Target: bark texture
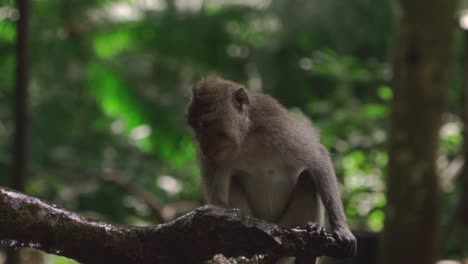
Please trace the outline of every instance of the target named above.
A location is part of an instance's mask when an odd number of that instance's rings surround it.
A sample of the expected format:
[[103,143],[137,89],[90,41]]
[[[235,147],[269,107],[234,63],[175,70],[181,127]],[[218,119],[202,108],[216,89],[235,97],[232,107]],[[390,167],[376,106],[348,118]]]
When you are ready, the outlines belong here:
[[457,1],[453,0],[399,0],[400,8],[397,13],[398,23],[394,52],[393,73],[394,98],[392,104],[389,153],[388,200],[383,241],[382,264],[408,263],[430,264],[435,263],[438,252],[437,224],[438,220],[437,202],[438,185],[435,167],[439,130],[442,115],[445,111],[447,95],[453,32],[455,25],[454,14]]
[[[16,24],[16,63],[14,99],[15,127],[13,150],[13,157],[10,180],[10,186],[16,190],[23,191],[25,187],[29,165],[29,94],[28,90],[29,76],[29,32],[30,0],[19,0],[15,2],[19,13],[19,18]],[[8,250],[7,264],[14,264],[19,263],[19,255]]]
[[17,22],[16,58],[16,73],[15,104],[15,121],[14,148],[14,152],[11,179],[11,187],[17,190],[23,191],[28,171],[29,149],[29,110],[28,103],[29,95],[28,91],[29,73],[29,32],[29,24],[30,0],[20,0],[16,2],[20,17]]
[[212,258],[216,254],[220,253],[228,257],[243,256],[250,257],[256,254],[264,254],[269,257],[243,263],[270,263],[275,257],[293,256],[306,254],[320,256],[346,257],[340,246],[330,234],[309,227],[287,229],[244,215],[238,210],[208,206],[202,207],[171,222],[153,227],[141,227],[119,226],[87,219],[76,214],[46,203],[40,200],[6,188],[0,188],[0,243],[12,247],[28,247],[35,248],[74,259],[83,263],[162,263],[166,264],[177,263],[201,263]]
[[465,43],[464,58],[464,69],[463,73],[464,89],[464,105],[463,112],[464,134],[464,144],[463,146],[464,164],[463,168],[459,181],[461,185],[461,194],[459,206],[460,222],[463,226],[468,227],[468,164],[468,31],[464,29],[464,39]]

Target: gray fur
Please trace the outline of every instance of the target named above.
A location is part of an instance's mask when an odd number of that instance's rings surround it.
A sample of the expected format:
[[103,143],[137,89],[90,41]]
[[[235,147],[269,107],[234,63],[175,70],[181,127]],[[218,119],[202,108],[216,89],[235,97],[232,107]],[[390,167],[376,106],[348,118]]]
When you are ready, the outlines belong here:
[[[200,81],[194,89],[194,95],[188,109],[188,118],[200,145],[206,146],[198,150],[202,173],[202,184],[206,199],[209,204],[238,208],[251,215],[286,227],[301,226],[311,221],[322,224],[324,217],[324,206],[327,210],[330,224],[337,237],[348,245],[350,250],[355,250],[355,239],[347,227],[335,173],[328,153],[320,143],[318,133],[309,125],[295,119],[273,98],[266,95],[245,90],[248,98],[243,97],[241,101],[236,101],[234,94],[242,88],[239,84],[217,78]],[[200,102],[197,98],[200,93],[206,98]],[[199,126],[200,122],[207,125]],[[214,136],[222,134],[226,136]]]

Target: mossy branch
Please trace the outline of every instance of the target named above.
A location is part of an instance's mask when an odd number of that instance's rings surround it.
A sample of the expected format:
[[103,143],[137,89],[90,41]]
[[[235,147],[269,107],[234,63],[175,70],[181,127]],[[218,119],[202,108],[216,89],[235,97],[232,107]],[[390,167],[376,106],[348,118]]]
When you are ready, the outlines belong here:
[[216,254],[221,253],[226,257],[241,256],[251,257],[256,254],[263,254],[269,257],[258,260],[254,263],[268,263],[268,259],[279,257],[301,255],[345,257],[332,236],[324,232],[306,228],[286,229],[242,214],[239,210],[218,208],[213,206],[204,206],[169,223],[148,227],[119,226],[91,220],[40,200],[6,188],[0,188],[0,240],[2,244],[13,247],[30,247],[71,258],[84,263],[201,263],[212,258]]

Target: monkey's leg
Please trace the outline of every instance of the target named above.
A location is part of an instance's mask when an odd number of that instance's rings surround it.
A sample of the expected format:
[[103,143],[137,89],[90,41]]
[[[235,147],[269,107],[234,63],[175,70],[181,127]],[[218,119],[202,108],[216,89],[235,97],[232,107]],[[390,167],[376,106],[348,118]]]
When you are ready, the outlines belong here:
[[279,226],[288,227],[304,226],[309,222],[313,222],[322,226],[324,222],[324,208],[318,193],[316,186],[308,172],[304,171],[299,177],[286,208],[277,222]]
[[[323,205],[317,191],[315,184],[308,173],[309,172],[303,172],[299,177],[287,207],[284,211],[278,223],[280,226],[287,227],[303,226],[310,222],[313,222],[319,225],[323,225],[324,219],[324,210]],[[317,258],[313,256],[304,255],[306,256],[298,256],[295,258],[284,258],[277,262],[277,263],[313,264],[317,262]]]

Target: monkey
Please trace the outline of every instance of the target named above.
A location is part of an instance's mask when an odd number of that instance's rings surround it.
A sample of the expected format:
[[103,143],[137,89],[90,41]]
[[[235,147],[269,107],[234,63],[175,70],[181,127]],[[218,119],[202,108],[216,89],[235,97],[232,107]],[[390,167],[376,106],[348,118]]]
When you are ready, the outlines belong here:
[[335,238],[344,245],[347,255],[354,255],[356,251],[356,239],[347,225],[336,177],[329,153],[320,142],[318,132],[310,125],[296,119],[278,102],[272,97],[262,93],[251,91],[242,85],[219,77],[211,77],[197,82],[192,89],[192,96],[187,108],[186,116],[188,124],[194,133],[202,177],[202,188],[207,203],[227,208],[237,208],[248,215],[271,222],[283,227],[293,227],[313,222],[323,225],[326,208],[329,225]]

